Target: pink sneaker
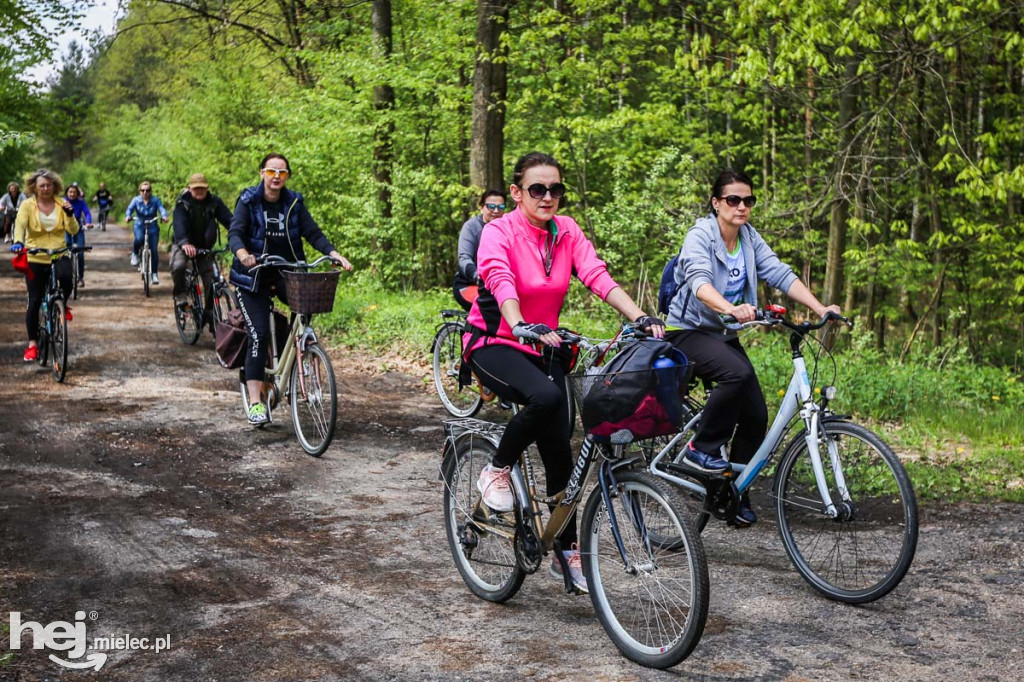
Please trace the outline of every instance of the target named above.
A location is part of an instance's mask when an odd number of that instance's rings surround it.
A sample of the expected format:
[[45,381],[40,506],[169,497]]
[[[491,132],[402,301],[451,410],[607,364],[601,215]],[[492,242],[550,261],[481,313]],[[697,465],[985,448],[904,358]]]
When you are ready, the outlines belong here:
[[484,504],[491,509],[498,512],[508,512],[514,509],[514,500],[511,483],[510,468],[496,469],[488,463],[482,470],[476,485],[482,495]]
[[[574,585],[578,590],[584,594],[589,593],[587,581],[583,573],[581,558],[581,554],[578,544],[573,543],[569,551],[563,551],[563,556],[568,564],[571,578]],[[557,557],[553,557],[551,565],[549,569],[549,574],[561,580],[563,579],[562,567]]]

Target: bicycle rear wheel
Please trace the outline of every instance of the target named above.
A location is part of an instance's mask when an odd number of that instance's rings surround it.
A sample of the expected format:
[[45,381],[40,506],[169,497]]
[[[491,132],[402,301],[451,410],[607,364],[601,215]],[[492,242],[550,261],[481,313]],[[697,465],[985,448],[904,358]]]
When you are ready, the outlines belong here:
[[290,384],[290,399],[293,425],[300,444],[308,454],[318,457],[329,447],[335,431],[337,416],[337,393],[334,372],[326,352],[318,344],[311,344],[302,353],[301,360],[297,359],[292,369]]
[[495,446],[483,438],[464,438],[459,441],[456,450],[449,452],[442,465],[444,518],[446,536],[455,565],[466,584],[473,593],[484,600],[500,603],[508,600],[518,592],[526,575],[518,563],[514,547],[515,522],[513,513],[499,514],[489,511],[483,504],[476,484],[482,468],[490,462],[495,452]]
[[[705,552],[699,535],[694,529],[675,490],[666,482],[647,472],[623,471],[616,473],[618,487],[610,493],[615,522],[625,550],[625,564],[613,534],[600,487],[595,489],[588,500],[581,521],[582,562],[594,608],[608,636],[628,659],[645,666],[662,669],[676,665],[692,652],[702,636],[708,610],[709,582]],[[671,549],[651,541],[650,531],[656,528],[664,534],[680,539]]]
[[434,338],[432,350],[433,362],[433,376],[436,390],[442,403],[448,412],[458,418],[473,417],[480,409],[484,401],[479,392],[469,387],[459,390],[459,376],[462,360],[463,347],[461,326],[453,322],[449,322],[440,326]]
[[[876,600],[896,587],[908,571],[916,550],[918,523],[916,500],[909,478],[895,454],[879,437],[864,427],[844,421],[830,421],[822,424],[819,444],[830,494],[841,515],[836,520],[825,515],[803,433],[797,435],[780,461],[773,489],[780,534],[786,551],[800,574],[817,590],[831,599],[847,603],[858,604]],[[829,462],[830,454],[838,459],[852,501],[844,504]]]
[[192,345],[196,343],[201,334],[201,315],[200,310],[201,302],[196,291],[195,282],[190,278],[187,284],[188,290],[185,302],[173,301],[174,307],[175,320],[181,339],[185,344]]
[[58,383],[63,382],[66,375],[68,347],[66,309],[65,302],[59,298],[54,300],[50,308],[51,322],[50,346],[51,356],[51,366],[54,378]]

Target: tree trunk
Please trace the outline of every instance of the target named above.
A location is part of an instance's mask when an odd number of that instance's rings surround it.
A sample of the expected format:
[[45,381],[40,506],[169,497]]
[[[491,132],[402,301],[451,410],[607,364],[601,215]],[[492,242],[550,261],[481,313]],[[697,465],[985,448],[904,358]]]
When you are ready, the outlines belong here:
[[472,128],[470,147],[470,184],[482,191],[491,188],[504,188],[503,166],[505,103],[507,92],[506,51],[502,43],[502,36],[508,23],[510,0],[477,0],[476,60],[473,79]]
[[[393,152],[393,141],[395,126],[392,114],[395,103],[395,93],[390,83],[381,83],[374,86],[374,106],[377,113],[377,121],[374,134],[373,165],[374,178],[377,185],[377,199],[381,218],[386,222],[392,217],[392,199],[391,195]],[[390,0],[373,0],[372,9],[372,23],[374,43],[379,57],[384,62],[389,61],[392,54],[392,12]],[[386,237],[379,244],[382,251],[389,251],[393,245],[390,239]]]
[[839,138],[834,185],[835,196],[831,208],[823,303],[827,305],[838,302],[843,295],[844,271],[844,255],[846,243],[851,186],[848,166],[854,137],[853,120],[857,103],[856,81],[857,63],[852,59],[846,59],[844,79],[839,96]]

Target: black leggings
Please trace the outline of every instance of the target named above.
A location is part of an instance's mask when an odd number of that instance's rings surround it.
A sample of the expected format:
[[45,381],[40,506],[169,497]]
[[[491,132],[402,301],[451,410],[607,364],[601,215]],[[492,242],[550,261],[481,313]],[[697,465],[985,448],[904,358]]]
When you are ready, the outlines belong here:
[[270,320],[272,297],[276,295],[283,303],[288,304],[283,281],[281,286],[263,286],[256,293],[237,288],[239,307],[243,314],[246,323],[248,334],[247,350],[245,360],[245,380],[264,380],[268,355],[271,349]]
[[25,320],[29,340],[39,342],[39,310],[47,289],[51,274],[51,267],[56,267],[58,282],[66,300],[70,297],[72,286],[72,263],[70,258],[63,257],[56,260],[53,265],[46,263],[42,264],[29,262],[31,277],[26,273],[26,283],[28,294],[28,301]]
[[717,455],[719,448],[731,439],[730,462],[743,464],[748,463],[764,439],[768,421],[767,407],[755,370],[738,339],[724,339],[718,334],[700,331],[683,331],[669,334],[667,338],[694,363],[696,376],[716,383],[704,407],[703,417],[692,442],[696,450]]
[[[565,489],[572,471],[573,463],[570,441],[567,400],[565,389],[564,369],[560,360],[551,360],[530,355],[508,346],[495,344],[481,348],[473,352],[470,359],[476,373],[482,383],[502,398],[523,405],[522,409],[509,420],[492,462],[493,466],[500,468],[514,465],[524,450],[532,443],[536,442],[546,473],[548,496]],[[560,537],[565,549],[578,538],[575,514]]]

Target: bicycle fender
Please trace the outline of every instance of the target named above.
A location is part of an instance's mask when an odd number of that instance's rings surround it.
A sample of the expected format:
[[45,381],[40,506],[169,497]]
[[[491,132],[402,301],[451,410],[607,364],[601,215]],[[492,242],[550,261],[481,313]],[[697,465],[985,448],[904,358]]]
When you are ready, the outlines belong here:
[[304,353],[310,345],[317,343],[317,338],[314,331],[311,327],[306,327],[302,333],[298,341],[300,350]]

